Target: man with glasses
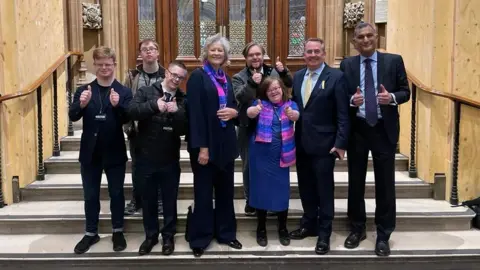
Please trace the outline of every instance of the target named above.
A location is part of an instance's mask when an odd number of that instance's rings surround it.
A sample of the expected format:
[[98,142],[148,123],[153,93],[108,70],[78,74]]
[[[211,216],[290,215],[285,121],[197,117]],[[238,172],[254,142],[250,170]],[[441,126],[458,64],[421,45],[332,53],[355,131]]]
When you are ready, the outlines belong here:
[[[158,48],[158,43],[151,39],[144,39],[139,44],[139,51],[142,62],[137,68],[128,71],[124,83],[124,85],[132,89],[133,96],[138,89],[144,86],[150,86],[158,81],[162,81],[165,77],[165,69],[159,65],[158,60],[159,53]],[[129,140],[130,152],[132,160],[132,184],[133,182],[132,198],[125,208],[125,215],[131,215],[133,214],[142,208],[140,195],[138,191],[138,178],[135,172],[136,167],[135,144],[135,139],[137,131],[137,123],[132,121],[123,126]],[[161,191],[158,189],[159,200],[158,204],[159,214],[162,214],[163,208],[161,201]]]
[[150,86],[141,87],[137,92],[128,109],[129,118],[138,122],[138,130],[135,141],[136,153],[136,174],[138,178],[143,208],[143,221],[146,237],[139,250],[140,255],[148,254],[158,242],[159,228],[157,204],[158,198],[158,186],[161,186],[163,205],[164,226],[161,232],[163,241],[162,253],[167,256],[174,252],[174,237],[176,233],[177,211],[177,196],[180,177],[180,148],[181,142],[180,137],[186,133],[187,121],[185,110],[185,95],[178,87],[188,74],[185,65],[178,61],[174,61],[167,67],[165,80],[157,82]]

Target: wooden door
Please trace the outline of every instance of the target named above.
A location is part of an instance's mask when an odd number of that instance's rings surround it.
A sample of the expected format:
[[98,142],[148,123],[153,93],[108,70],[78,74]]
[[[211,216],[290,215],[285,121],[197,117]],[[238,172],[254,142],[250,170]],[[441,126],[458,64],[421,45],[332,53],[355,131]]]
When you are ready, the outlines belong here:
[[219,32],[230,40],[231,48],[230,57],[231,63],[226,69],[227,73],[231,76],[245,67],[245,60],[241,53],[245,44],[253,40],[258,42],[265,46],[267,53],[265,57],[267,64],[274,64],[277,57],[293,72],[304,66],[302,56],[304,39],[316,36],[316,1],[312,0],[131,0],[129,4],[129,66],[134,67],[138,62],[138,41],[144,38],[155,38],[160,45],[160,63],[165,66],[173,60],[182,60],[190,71],[201,65],[200,59],[202,48],[207,37]]

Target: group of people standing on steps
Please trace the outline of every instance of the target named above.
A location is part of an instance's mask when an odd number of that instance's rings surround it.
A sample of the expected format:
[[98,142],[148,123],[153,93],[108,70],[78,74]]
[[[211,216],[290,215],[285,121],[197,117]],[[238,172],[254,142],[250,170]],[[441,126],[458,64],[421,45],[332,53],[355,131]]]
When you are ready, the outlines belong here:
[[[292,74],[277,56],[271,67],[264,62],[266,53],[262,45],[255,42],[248,43],[242,52],[246,62],[245,68],[231,78],[222,69],[229,62],[230,41],[218,34],[206,39],[201,56],[202,66],[192,71],[186,83],[186,92],[178,88],[187,77],[187,69],[182,62],[172,61],[166,69],[158,65],[159,45],[153,40],[142,40],[138,46],[143,63],[134,70],[129,71],[123,84],[115,79],[115,54],[110,48],[102,47],[95,50],[93,56],[97,79],[77,89],[69,113],[72,122],[83,119],[80,159],[85,202],[86,234],[74,248],[75,253],[82,254],[100,239],[98,235],[99,195],[102,172],[106,174],[111,202],[113,250],[122,251],[127,245],[123,232],[125,215],[130,215],[142,209],[145,238],[139,249],[139,255],[149,254],[162,234],[162,254],[169,255],[174,252],[177,221],[177,197],[180,179],[180,138],[185,135],[194,179],[194,202],[189,208],[186,235],[194,256],[200,257],[213,239],[234,249],[243,249],[236,235],[237,228],[234,204],[234,160],[240,155],[243,165],[243,182],[246,202],[244,211],[247,216],[257,216],[256,241],[261,246],[268,246],[267,215],[277,215],[278,238],[281,245],[289,245],[291,240],[317,237],[316,254],[329,253],[334,215],[334,170],[336,158],[342,160],[348,151],[348,216],[351,230],[344,243],[346,248],[355,248],[366,238],[365,181],[370,151],[374,165],[376,207],[375,212],[376,237],[375,254],[387,257],[390,253],[389,239],[395,228],[396,213],[395,180],[395,154],[399,131],[398,105],[409,101],[410,92],[402,56],[376,51],[378,37],[375,27],[367,23],[359,23],[355,29],[353,42],[360,55],[344,59],[339,69],[327,66],[324,40],[310,37],[304,44],[305,68]],[[303,214],[298,228],[289,232],[287,224],[290,195],[290,169],[296,165]],[[128,136],[132,165],[133,196],[126,206],[123,190],[127,157],[124,133]],[[163,229],[159,229],[158,214],[163,214]]]

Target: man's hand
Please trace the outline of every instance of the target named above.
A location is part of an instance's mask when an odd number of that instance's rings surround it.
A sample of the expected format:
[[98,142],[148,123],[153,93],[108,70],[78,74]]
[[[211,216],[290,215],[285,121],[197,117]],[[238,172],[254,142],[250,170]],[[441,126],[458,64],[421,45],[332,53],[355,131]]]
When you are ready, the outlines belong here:
[[81,93],[80,100],[80,106],[82,109],[86,107],[90,101],[92,96],[91,86],[89,84],[87,87],[87,90],[85,90]]

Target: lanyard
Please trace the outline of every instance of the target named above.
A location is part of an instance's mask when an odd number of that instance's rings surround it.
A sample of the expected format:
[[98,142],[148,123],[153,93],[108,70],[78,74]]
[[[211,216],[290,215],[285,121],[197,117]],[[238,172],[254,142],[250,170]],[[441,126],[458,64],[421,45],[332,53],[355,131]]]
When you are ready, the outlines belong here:
[[[99,89],[98,100],[99,98],[100,105],[100,109],[99,114],[102,114],[103,110],[103,103],[104,99],[108,96],[108,90],[106,90],[106,92],[103,98],[102,99],[101,93],[101,89]],[[108,89],[112,88],[110,87],[106,88]]]

